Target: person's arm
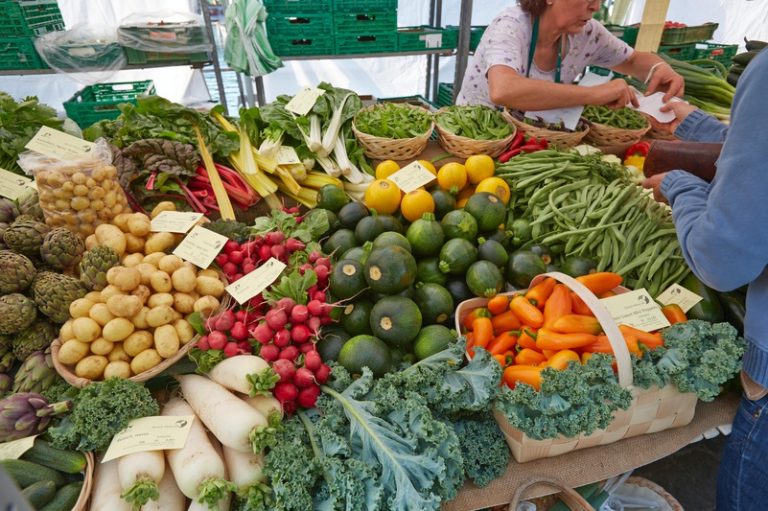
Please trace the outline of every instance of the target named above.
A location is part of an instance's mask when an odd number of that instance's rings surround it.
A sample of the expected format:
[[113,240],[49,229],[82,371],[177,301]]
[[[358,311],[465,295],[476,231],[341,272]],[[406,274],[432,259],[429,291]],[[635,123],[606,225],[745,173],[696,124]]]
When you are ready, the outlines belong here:
[[[685,115],[674,131],[675,136],[681,140],[697,142],[722,142],[726,139],[728,132],[728,125],[725,124],[697,108],[693,108],[689,113]],[[673,107],[671,109],[679,116],[677,109]]]
[[665,91],[663,100],[667,102],[674,97],[682,96],[684,92],[684,79],[673,70],[671,66],[658,56],[647,52],[634,51],[625,61],[611,68],[616,71],[623,74],[632,76],[643,82],[648,81],[646,94],[651,94],[658,91]]

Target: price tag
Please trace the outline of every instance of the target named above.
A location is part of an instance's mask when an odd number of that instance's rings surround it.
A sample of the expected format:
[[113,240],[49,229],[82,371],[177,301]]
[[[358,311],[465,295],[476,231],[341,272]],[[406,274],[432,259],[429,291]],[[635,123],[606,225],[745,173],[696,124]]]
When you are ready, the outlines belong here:
[[203,217],[203,213],[167,211],[163,211],[158,216],[151,220],[151,232],[157,232],[186,233]]
[[25,148],[55,159],[64,160],[82,157],[91,151],[95,145],[91,142],[81,139],[60,131],[44,126],[43,126],[30,141],[26,144]]
[[436,49],[442,47],[442,34],[427,34],[419,38],[425,41],[425,47],[428,49]]
[[1,168],[0,169],[0,195],[11,200],[16,200],[30,191],[31,186],[34,182],[33,180],[27,177],[16,174]]
[[37,435],[35,435],[7,442],[0,443],[0,460],[15,460],[19,458],[27,451],[33,447],[35,439]]
[[686,313],[704,298],[698,295],[678,284],[673,284],[657,297],[657,301],[665,305],[676,304],[680,306],[682,310]]
[[304,116],[312,109],[319,97],[323,95],[326,91],[316,88],[306,87],[298,93],[286,104],[285,109],[298,115]]
[[185,446],[192,425],[192,421],[196,419],[194,415],[184,416],[155,416],[136,419],[130,422],[126,428],[114,436],[103,458],[102,463],[134,453],[147,451],[179,449]]
[[268,261],[252,272],[226,287],[226,291],[240,304],[244,303],[261,292],[277,280],[277,279],[286,267],[284,263],[274,258],[270,258]]
[[196,225],[172,253],[202,269],[207,269],[223,248],[228,239],[226,237]]
[[656,302],[644,288],[600,300],[617,324],[625,324],[644,331],[651,331],[670,326],[669,322],[664,315]]
[[437,177],[416,160],[388,177],[388,179],[396,183],[403,192],[408,193],[413,191],[429,183]]
[[281,145],[278,151],[277,158],[277,163],[281,165],[285,165],[300,164],[302,163],[298,156],[297,152],[292,146],[287,146]]

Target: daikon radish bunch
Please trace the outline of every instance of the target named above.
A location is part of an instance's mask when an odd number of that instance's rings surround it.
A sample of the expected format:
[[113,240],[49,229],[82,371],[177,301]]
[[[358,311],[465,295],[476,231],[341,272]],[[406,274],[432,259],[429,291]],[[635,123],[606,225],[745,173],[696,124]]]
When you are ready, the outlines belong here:
[[241,355],[225,359],[212,368],[208,375],[211,379],[227,389],[251,396],[262,395],[271,395],[269,391],[273,388],[280,378],[265,360],[257,356],[251,355]]
[[125,501],[131,504],[134,510],[138,510],[142,506],[151,500],[157,500],[159,496],[159,484],[163,477],[165,470],[165,458],[162,450],[146,451],[129,454],[118,459],[118,475],[122,491],[121,496]]

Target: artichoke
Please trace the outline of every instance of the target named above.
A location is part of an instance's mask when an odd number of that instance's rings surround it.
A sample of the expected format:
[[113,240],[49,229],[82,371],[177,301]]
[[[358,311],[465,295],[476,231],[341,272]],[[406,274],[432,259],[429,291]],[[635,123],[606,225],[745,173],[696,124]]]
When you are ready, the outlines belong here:
[[40,251],[41,257],[47,264],[56,269],[63,270],[71,267],[78,262],[84,251],[84,244],[80,237],[68,229],[63,227],[59,227],[50,231],[44,238]]
[[10,374],[6,374],[0,373],[0,397],[1,397],[10,391],[12,387],[13,383],[13,378]]
[[[69,306],[75,300],[83,297],[87,292],[85,284],[76,278],[46,271],[38,273],[31,286],[31,294],[40,311],[56,323],[63,323],[69,319]],[[2,316],[0,313],[0,321]]]
[[97,246],[85,253],[79,266],[81,279],[90,290],[98,291],[107,286],[106,274],[108,270],[119,263],[119,257],[111,248],[104,246]]
[[0,373],[5,373],[9,371],[14,364],[16,360],[12,350],[12,342],[11,337],[2,335],[0,335]]
[[204,228],[222,235],[232,240],[242,243],[248,240],[252,233],[252,231],[250,227],[244,223],[233,220],[226,220],[218,219],[202,225]]
[[16,393],[0,401],[0,442],[5,442],[39,434],[45,431],[53,416],[65,413],[72,408],[72,401],[67,401],[51,404],[40,394],[32,393]]
[[20,220],[17,219],[3,234],[3,239],[6,245],[13,251],[29,256],[39,255],[43,240],[45,236],[50,230],[45,224],[37,221],[24,219]]
[[46,319],[40,318],[30,326],[19,333],[13,340],[13,353],[17,360],[24,361],[34,352],[47,349],[56,338],[58,334],[58,327]]
[[58,376],[53,366],[52,356],[49,349],[47,352],[37,351],[31,354],[24,362],[16,373],[13,384],[13,393],[31,392],[40,393],[48,389],[52,384],[56,382]]
[[37,308],[34,301],[27,297],[19,293],[13,293],[0,297],[0,334],[4,335],[17,333],[30,326],[35,320],[37,316]]
[[11,224],[19,214],[19,211],[17,207],[15,202],[5,198],[0,198],[0,223],[4,223]]
[[9,250],[0,250],[0,294],[7,294],[22,291],[30,285],[37,271],[33,263],[28,257]]
[[33,190],[32,193],[28,193],[19,199],[18,207],[20,214],[30,216],[39,221],[44,221],[44,213],[40,205],[38,192]]

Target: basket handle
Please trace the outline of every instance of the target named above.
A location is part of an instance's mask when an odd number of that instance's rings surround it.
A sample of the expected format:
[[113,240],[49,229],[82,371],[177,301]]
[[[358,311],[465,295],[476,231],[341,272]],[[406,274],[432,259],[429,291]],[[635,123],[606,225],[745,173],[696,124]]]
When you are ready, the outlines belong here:
[[633,384],[633,376],[630,355],[622,334],[617,325],[610,314],[597,297],[587,288],[577,280],[565,274],[558,272],[549,272],[537,276],[532,280],[530,287],[534,286],[545,278],[550,277],[567,286],[592,310],[606,334],[615,355],[618,372],[618,382],[621,387],[628,388]]
[[596,511],[594,507],[587,501],[576,491],[559,480],[548,476],[534,476],[518,487],[508,507],[508,511],[515,511],[522,498],[523,493],[532,486],[539,484],[543,484],[560,490],[559,497],[572,511]]

